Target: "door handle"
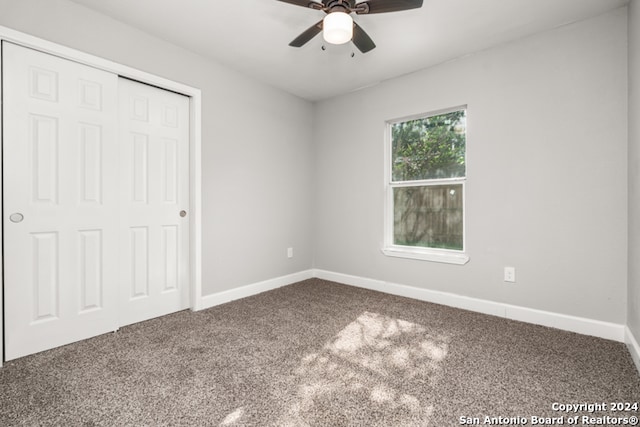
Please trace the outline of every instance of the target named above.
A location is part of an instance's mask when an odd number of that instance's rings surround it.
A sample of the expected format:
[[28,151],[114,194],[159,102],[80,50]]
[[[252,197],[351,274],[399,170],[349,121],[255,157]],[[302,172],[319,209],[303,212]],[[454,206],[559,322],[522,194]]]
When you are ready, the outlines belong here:
[[22,222],[24,218],[23,214],[19,213],[14,213],[9,216],[10,221],[14,223],[18,223]]
[[179,214],[181,218],[182,217],[184,217],[188,214],[187,213],[185,210],[181,210]]

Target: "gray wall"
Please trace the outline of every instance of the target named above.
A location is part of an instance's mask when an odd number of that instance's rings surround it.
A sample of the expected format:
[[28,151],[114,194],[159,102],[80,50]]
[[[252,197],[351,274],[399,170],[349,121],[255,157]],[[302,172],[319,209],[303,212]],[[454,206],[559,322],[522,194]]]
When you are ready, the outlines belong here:
[[629,172],[629,242],[628,315],[627,323],[636,338],[640,337],[640,0],[631,0],[628,11],[629,17],[628,49],[629,55],[629,121],[629,154],[628,158]]
[[[220,65],[66,0],[0,0],[0,25],[8,27],[201,89],[203,97],[202,159],[203,171],[203,291],[204,295],[308,269],[312,263],[310,210],[312,119],[313,108],[310,103],[243,76]],[[295,247],[294,259],[286,259],[286,247]]]
[[[382,83],[378,86],[322,102],[316,106],[315,157],[315,268],[621,324],[626,322],[627,264],[627,22],[626,7],[604,15],[489,50]],[[386,257],[382,254],[384,177],[383,168],[385,120],[461,105],[468,104],[468,132],[466,218],[469,264],[462,266]],[[516,267],[517,284],[505,284],[502,279],[504,266]]]

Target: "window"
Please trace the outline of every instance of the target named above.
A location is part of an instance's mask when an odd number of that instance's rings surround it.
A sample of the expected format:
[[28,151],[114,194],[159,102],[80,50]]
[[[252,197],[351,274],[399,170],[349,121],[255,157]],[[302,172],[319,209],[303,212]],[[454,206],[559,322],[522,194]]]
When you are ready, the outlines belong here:
[[468,257],[464,252],[464,193],[466,177],[466,107],[460,107],[418,117],[389,122],[387,132],[387,186],[385,244],[383,251],[386,255],[462,264],[468,262]]

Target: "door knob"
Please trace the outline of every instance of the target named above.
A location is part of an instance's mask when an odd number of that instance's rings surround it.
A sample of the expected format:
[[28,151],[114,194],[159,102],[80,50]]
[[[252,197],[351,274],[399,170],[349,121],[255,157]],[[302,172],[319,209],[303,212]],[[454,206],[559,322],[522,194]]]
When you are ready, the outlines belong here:
[[182,217],[184,217],[188,214],[187,213],[185,210],[181,210],[179,214],[181,218]]
[[23,214],[19,213],[14,213],[9,216],[10,221],[14,223],[18,223],[22,221],[24,218]]

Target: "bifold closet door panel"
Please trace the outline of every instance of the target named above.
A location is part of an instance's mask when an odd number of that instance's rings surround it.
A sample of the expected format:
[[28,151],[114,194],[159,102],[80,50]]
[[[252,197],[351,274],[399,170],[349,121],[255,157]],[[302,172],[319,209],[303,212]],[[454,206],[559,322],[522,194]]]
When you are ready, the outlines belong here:
[[125,325],[189,308],[189,98],[178,94],[140,83],[121,78],[119,82],[120,174],[120,240],[121,244],[120,259],[120,326]]
[[3,42],[3,170],[5,298],[5,355],[8,360],[115,330],[118,326],[118,246],[119,214],[117,109],[118,105],[118,77],[113,74],[26,48]]

